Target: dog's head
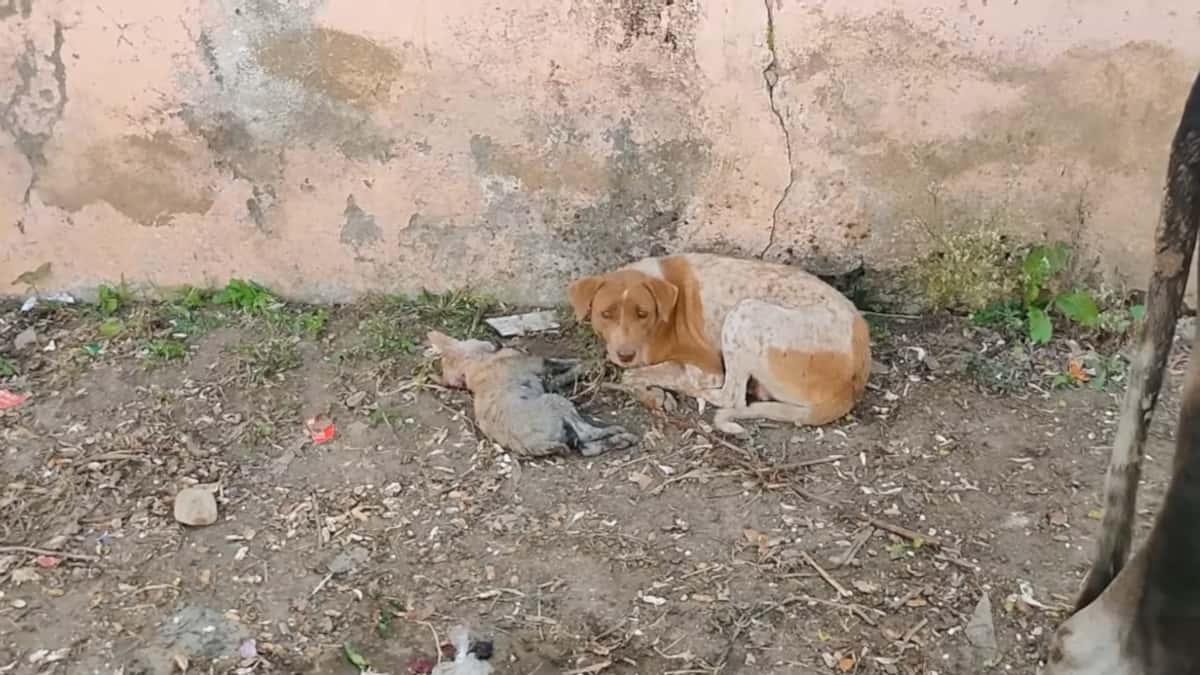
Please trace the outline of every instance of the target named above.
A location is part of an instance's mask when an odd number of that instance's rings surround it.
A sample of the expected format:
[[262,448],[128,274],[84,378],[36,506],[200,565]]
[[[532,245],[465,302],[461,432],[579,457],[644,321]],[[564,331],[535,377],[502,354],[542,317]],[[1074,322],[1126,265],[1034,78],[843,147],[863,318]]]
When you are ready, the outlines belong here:
[[434,352],[440,356],[442,367],[442,384],[449,387],[464,388],[468,387],[468,374],[498,351],[498,347],[491,342],[480,340],[458,340],[436,331],[430,331],[427,337]]
[[671,283],[635,270],[620,270],[578,279],[569,284],[568,293],[577,321],[588,321],[605,343],[608,359],[619,367],[630,367],[652,365],[649,361],[650,346],[664,323],[671,321],[679,294],[679,288]]

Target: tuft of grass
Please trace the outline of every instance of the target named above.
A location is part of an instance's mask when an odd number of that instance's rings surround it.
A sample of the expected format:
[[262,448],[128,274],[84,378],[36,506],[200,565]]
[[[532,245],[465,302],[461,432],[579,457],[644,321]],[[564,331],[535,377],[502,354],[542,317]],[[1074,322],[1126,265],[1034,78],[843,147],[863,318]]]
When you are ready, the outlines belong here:
[[122,276],[120,283],[115,286],[102,283],[98,288],[97,308],[102,316],[111,317],[130,304],[131,293],[126,282]]
[[459,290],[440,293],[424,291],[413,297],[398,295],[378,297],[366,303],[369,315],[360,322],[359,327],[362,337],[361,349],[377,358],[386,358],[414,353],[423,340],[426,330],[435,329],[460,339],[487,338],[487,327],[483,320],[484,314],[500,309],[500,305],[491,297],[468,290]]
[[178,339],[168,338],[162,338],[149,341],[147,347],[147,351],[152,358],[159,361],[169,361],[181,359],[186,355],[187,349],[186,344]]
[[1019,343],[1012,343],[1007,349],[983,353],[973,353],[968,359],[966,365],[966,373],[981,389],[998,394],[1013,395],[1027,392],[1029,382],[1035,378],[1035,365],[1026,345]]
[[278,329],[290,334],[312,338],[319,337],[327,326],[330,318],[329,312],[323,308],[311,310],[294,310],[284,307],[279,311],[270,315],[270,321]]
[[242,369],[249,380],[256,383],[268,380],[301,366],[302,360],[298,347],[298,338],[290,336],[276,336],[260,341],[239,345],[233,348]]
[[489,296],[468,290],[459,290],[439,294],[423,291],[414,298],[402,301],[420,322],[461,339],[482,338],[486,331],[486,325],[482,323],[483,314],[498,307],[498,303]]
[[931,309],[974,312],[1013,297],[1017,290],[1017,281],[1013,274],[1008,243],[1004,236],[983,226],[954,232],[939,238],[940,248],[923,260],[910,267],[906,276],[909,283],[926,301]]
[[228,306],[244,314],[251,315],[261,315],[278,302],[274,295],[266,288],[255,282],[234,278],[229,281],[225,287],[212,295],[211,302],[217,305]]
[[15,363],[7,357],[0,355],[0,378],[6,378],[15,376],[17,373],[17,369]]

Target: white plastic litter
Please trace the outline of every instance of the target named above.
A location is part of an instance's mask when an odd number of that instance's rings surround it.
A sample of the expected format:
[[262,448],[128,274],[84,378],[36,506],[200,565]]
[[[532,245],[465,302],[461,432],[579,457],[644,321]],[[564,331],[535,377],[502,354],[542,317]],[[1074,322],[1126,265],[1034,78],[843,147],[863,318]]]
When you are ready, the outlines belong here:
[[467,626],[459,625],[452,629],[450,633],[450,638],[456,650],[454,661],[440,664],[434,668],[431,675],[490,675],[493,669],[489,662],[480,660],[473,654],[469,652],[470,646],[469,632]]

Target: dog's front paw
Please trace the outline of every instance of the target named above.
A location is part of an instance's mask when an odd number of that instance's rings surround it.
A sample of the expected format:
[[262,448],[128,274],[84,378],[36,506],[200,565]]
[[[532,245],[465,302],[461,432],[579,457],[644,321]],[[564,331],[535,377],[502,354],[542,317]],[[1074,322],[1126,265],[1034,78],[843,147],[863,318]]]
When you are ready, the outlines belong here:
[[750,434],[747,429],[741,425],[729,419],[727,415],[722,414],[725,410],[719,410],[714,416],[713,423],[713,427],[720,432],[737,437],[746,437]]
[[652,386],[653,382],[646,375],[643,368],[633,368],[623,370],[621,374],[621,385],[632,388],[643,388]]
[[673,393],[658,387],[643,387],[635,389],[635,393],[639,400],[648,408],[652,410],[672,414],[678,410],[678,402]]

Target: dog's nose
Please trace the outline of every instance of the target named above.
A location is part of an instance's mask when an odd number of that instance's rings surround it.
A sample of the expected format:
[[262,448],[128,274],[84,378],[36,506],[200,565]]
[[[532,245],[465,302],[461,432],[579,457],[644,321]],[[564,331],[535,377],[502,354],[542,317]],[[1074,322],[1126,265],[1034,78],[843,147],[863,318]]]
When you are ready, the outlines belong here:
[[636,351],[632,351],[619,350],[617,353],[619,360],[624,363],[628,363],[632,362],[636,355]]

